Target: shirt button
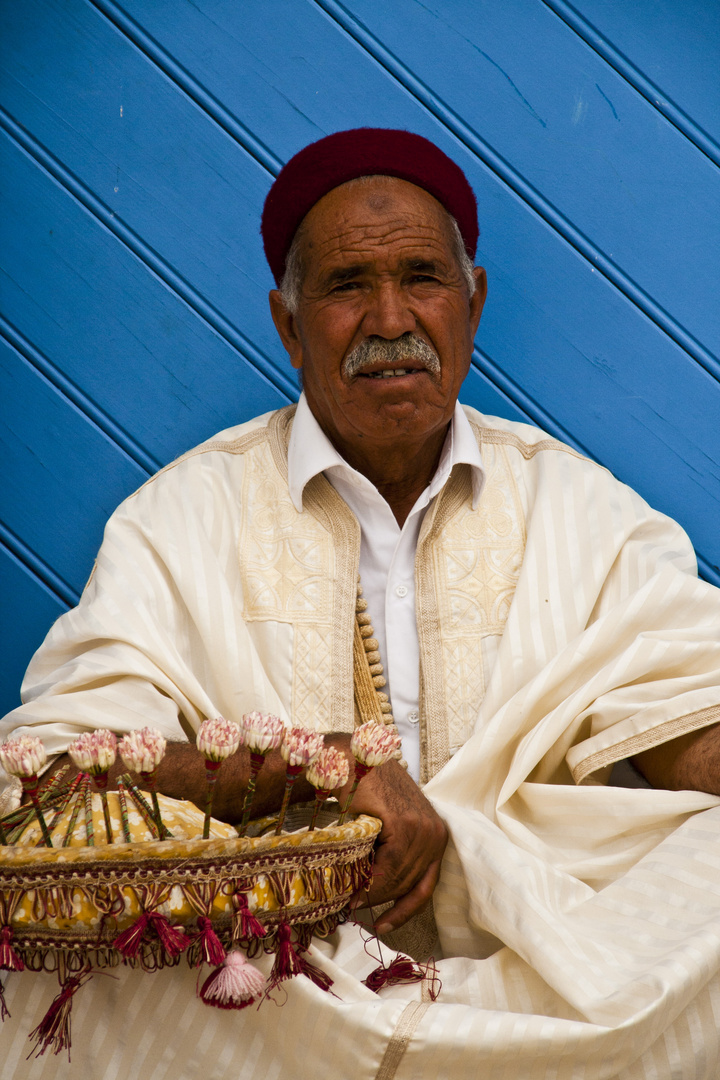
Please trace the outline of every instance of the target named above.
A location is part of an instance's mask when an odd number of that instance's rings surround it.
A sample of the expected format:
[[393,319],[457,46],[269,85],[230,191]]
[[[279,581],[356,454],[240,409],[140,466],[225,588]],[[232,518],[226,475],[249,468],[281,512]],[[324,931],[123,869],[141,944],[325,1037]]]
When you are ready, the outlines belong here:
[[407,719],[411,724],[417,724],[419,721],[419,713],[416,711],[412,711],[408,714]]
[[399,585],[395,587],[395,592],[398,597],[402,598],[406,596],[408,592],[408,588],[403,585]]

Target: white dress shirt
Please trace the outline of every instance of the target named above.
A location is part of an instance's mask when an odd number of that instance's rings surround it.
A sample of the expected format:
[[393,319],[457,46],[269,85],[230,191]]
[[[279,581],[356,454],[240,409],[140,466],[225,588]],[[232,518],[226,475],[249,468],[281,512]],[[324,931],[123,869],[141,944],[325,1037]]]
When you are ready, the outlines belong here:
[[457,404],[436,472],[428,485],[418,498],[401,530],[388,503],[369,480],[346,463],[319,426],[303,394],[299,402],[289,443],[288,474],[290,496],[298,511],[302,511],[302,496],[305,485],[321,471],[357,517],[361,528],[360,578],[385,671],[394,718],[403,742],[402,750],[411,775],[418,781],[420,763],[419,740],[419,646],[415,612],[415,560],[418,537],[425,511],[446,483],[455,464],[466,463],[472,467],[473,508],[477,503],[485,480],[479,448],[462,407]]

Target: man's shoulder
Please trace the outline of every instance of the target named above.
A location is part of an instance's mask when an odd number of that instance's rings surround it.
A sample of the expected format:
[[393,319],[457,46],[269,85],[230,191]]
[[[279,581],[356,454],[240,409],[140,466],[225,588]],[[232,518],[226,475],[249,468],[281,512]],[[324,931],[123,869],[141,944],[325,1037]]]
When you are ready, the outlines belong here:
[[553,437],[542,429],[530,424],[514,421],[499,417],[483,414],[471,406],[462,406],[480,446],[491,444],[503,445],[515,449],[525,460],[549,453],[567,454],[581,460],[590,460],[575,448]]
[[135,494],[142,492],[151,487],[165,484],[184,483],[187,476],[201,473],[207,477],[232,473],[241,466],[246,455],[262,447],[268,447],[270,458],[281,472],[286,471],[287,447],[292,420],[296,406],[290,405],[282,409],[271,411],[237,425],[224,429],[176,458],[148,480]]
[[257,446],[277,438],[282,443],[286,443],[289,430],[296,407],[294,403],[279,410],[271,411],[234,426],[222,430],[203,442],[187,451],[165,468],[169,469],[199,456],[211,454],[228,455],[236,457],[245,454]]

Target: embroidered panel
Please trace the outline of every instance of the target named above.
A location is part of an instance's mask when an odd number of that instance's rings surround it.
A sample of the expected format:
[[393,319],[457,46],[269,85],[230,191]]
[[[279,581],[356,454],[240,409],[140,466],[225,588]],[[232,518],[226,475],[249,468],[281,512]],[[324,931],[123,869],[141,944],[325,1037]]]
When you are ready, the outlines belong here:
[[290,499],[286,485],[276,472],[269,447],[263,445],[247,455],[243,481],[242,506],[254,508],[244,514],[239,546],[241,575],[243,586],[243,617],[248,621],[272,620],[296,624],[310,624],[321,629],[330,628],[329,614],[332,609],[333,556],[328,533],[311,514],[297,512]]
[[485,689],[485,679],[479,638],[503,633],[521,568],[525,545],[524,517],[514,477],[503,446],[483,445],[483,463],[486,470],[486,481],[478,507],[473,511],[469,498],[458,512],[446,521],[433,546],[433,557],[445,683],[445,705],[448,727],[448,747],[461,746],[472,732]]
[[330,633],[320,633],[317,628],[299,624],[295,630],[295,639],[292,692],[292,714],[293,722],[312,729],[327,731],[333,730],[331,715],[331,696],[332,675],[331,638]]

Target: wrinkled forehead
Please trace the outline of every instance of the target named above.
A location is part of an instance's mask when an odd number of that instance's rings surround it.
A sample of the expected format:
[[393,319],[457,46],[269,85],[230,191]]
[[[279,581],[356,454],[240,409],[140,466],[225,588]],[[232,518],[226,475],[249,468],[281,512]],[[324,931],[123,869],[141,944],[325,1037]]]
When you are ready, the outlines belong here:
[[300,224],[294,243],[300,247],[299,253],[306,272],[318,263],[332,257],[352,259],[384,249],[397,248],[401,251],[426,248],[436,257],[452,257],[452,219],[441,203],[421,187],[394,177],[376,175],[351,180],[333,189],[314,205]]

